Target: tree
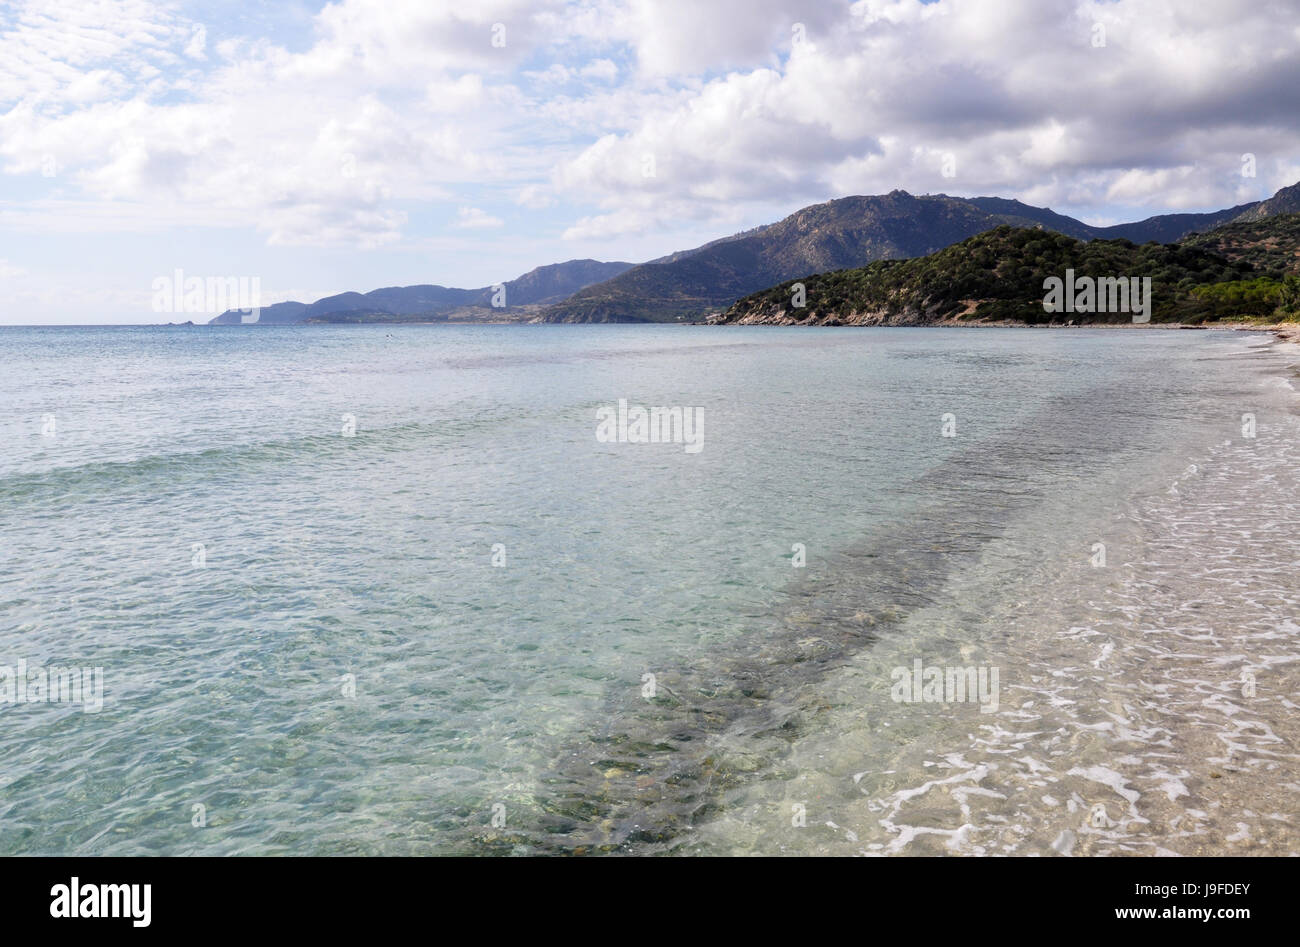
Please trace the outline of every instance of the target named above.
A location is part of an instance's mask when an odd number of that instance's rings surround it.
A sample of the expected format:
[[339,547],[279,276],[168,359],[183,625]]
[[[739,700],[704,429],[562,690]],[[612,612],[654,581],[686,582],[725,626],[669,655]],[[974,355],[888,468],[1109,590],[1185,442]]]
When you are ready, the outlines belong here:
[[1280,307],[1283,313],[1294,314],[1300,313],[1300,276],[1288,275],[1282,282],[1280,294]]

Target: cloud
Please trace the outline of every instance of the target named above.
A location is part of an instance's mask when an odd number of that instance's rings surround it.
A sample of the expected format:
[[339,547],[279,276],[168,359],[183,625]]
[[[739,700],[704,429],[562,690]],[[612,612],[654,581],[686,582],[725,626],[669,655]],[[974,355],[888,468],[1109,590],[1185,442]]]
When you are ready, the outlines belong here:
[[585,78],[611,82],[618,77],[618,67],[611,59],[596,59],[579,69],[579,74]]
[[553,193],[547,189],[536,185],[528,185],[517,192],[515,200],[518,205],[534,210],[547,208],[555,205],[557,200]]
[[[1294,119],[1294,89],[1300,86],[1300,7],[1219,0],[944,0],[926,5],[910,0],[514,0],[341,0],[324,6],[292,40],[240,34],[239,19],[193,21],[178,7],[146,0],[29,2],[0,17],[0,170],[23,181],[28,197],[0,205],[0,223],[45,232],[241,227],[275,246],[404,246],[432,236],[429,226],[454,231],[505,226],[475,205],[503,199],[535,211],[539,263],[555,231],[572,240],[613,240],[751,224],[830,197],[893,190],[1003,195],[1105,215],[1118,205],[1163,209],[1222,206],[1253,199],[1295,180],[1300,134]],[[1242,153],[1257,155],[1258,179],[1241,178]]]
[[452,226],[462,229],[488,229],[501,227],[505,224],[501,219],[491,216],[478,208],[470,207],[460,207]]
[[[949,0],[929,5],[888,0],[862,0],[837,17],[823,4],[799,5],[804,40],[784,50],[776,40],[780,7],[764,7],[756,25],[727,2],[657,18],[630,4],[626,20],[645,33],[637,43],[638,62],[646,73],[688,70],[703,75],[705,62],[754,64],[705,79],[671,103],[663,96],[623,130],[601,136],[556,171],[557,186],[571,197],[584,194],[605,212],[576,221],[569,233],[614,236],[657,224],[647,201],[711,203],[720,211],[739,202],[794,205],[851,193],[880,193],[900,186],[918,192],[1020,196],[1054,204],[1097,209],[1116,202],[1158,209],[1226,205],[1292,183],[1292,157],[1300,146],[1291,90],[1300,86],[1300,57],[1294,56],[1300,9],[1207,0],[1193,10],[1175,0],[1122,0],[1100,3],[1065,0]],[[1242,187],[1240,154],[1252,150],[1259,154],[1260,181]],[[637,174],[646,155],[654,157],[655,176]],[[1105,27],[1105,46],[1093,45],[1095,23]]]
[[[452,200],[455,188],[537,177],[540,157],[520,149],[521,95],[505,78],[541,39],[533,24],[538,10],[555,4],[492,0],[467,11],[460,4],[415,2],[374,3],[346,0],[326,7],[315,20],[315,42],[296,54],[262,40],[219,39],[211,56],[215,25],[189,23],[163,8],[129,2],[120,22],[109,4],[73,4],[53,19],[32,4],[0,36],[0,50],[15,53],[0,78],[0,93],[12,104],[0,114],[0,162],[8,174],[33,175],[52,165],[59,169],[53,181],[66,199],[155,206],[162,217],[182,205],[198,225],[234,215],[275,245],[376,246],[398,241],[409,218],[404,204]],[[88,226],[97,230],[112,218],[129,226],[133,216],[98,215]],[[492,26],[505,22],[505,46],[494,46]],[[12,61],[23,51],[32,74],[20,75]]]
[[715,0],[705,3],[694,0],[630,0],[624,4],[606,4],[600,30],[632,46],[638,71],[643,77],[658,78],[693,75],[757,66],[776,66],[800,33],[805,36],[848,26],[844,4],[832,2],[793,3],[788,0]]
[[200,24],[193,27],[190,41],[186,46],[184,51],[187,56],[200,59],[206,58],[205,50],[206,46],[206,27]]
[[101,99],[119,97],[153,70],[178,65],[175,45],[189,34],[186,25],[170,11],[146,0],[62,0],[58,4],[30,1],[13,10],[0,33],[0,108],[22,104],[42,107],[47,113]]

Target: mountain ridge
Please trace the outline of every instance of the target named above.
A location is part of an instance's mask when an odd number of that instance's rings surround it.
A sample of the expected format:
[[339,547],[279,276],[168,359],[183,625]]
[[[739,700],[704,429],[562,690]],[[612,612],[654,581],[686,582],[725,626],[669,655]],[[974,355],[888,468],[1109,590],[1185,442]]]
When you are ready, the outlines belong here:
[[[537,267],[503,285],[505,306],[493,307],[494,286],[466,289],[430,284],[379,288],[366,293],[346,292],[321,298],[312,303],[286,302],[263,307],[258,323],[244,323],[241,310],[229,310],[209,320],[209,325],[235,325],[246,324],[277,325],[340,321],[349,313],[369,313],[379,316],[405,317],[422,316],[436,317],[454,310],[470,307],[497,308],[500,314],[526,319],[534,307],[564,299],[587,285],[610,278],[635,265],[627,262],[605,262],[588,259],[576,259]],[[410,319],[359,319],[355,321],[415,321]]]
[[[1299,183],[1279,190],[1271,198],[1206,213],[1159,214],[1132,223],[1098,226],[1014,199],[991,196],[964,198],[941,194],[915,196],[899,188],[882,195],[853,195],[806,206],[781,219],[639,264],[582,259],[540,266],[505,284],[505,307],[493,307],[494,287],[467,289],[428,284],[336,294],[311,303],[285,302],[263,308],[259,324],[362,322],[442,321],[455,313],[474,319],[543,322],[651,322],[694,321],[759,291],[799,277],[861,267],[875,261],[923,257],[1000,226],[1037,227],[1078,239],[1170,243],[1232,224],[1245,224],[1300,210]],[[242,313],[228,310],[209,324],[242,324]]]
[[692,321],[770,286],[807,275],[863,266],[877,260],[921,257],[1001,225],[1038,226],[1081,240],[1127,239],[1137,243],[1172,243],[1191,233],[1207,231],[1255,213],[1267,215],[1295,203],[1300,210],[1300,186],[1280,190],[1273,198],[1205,213],[1156,215],[1134,222],[1099,227],[1013,199],[990,197],[960,198],[943,194],[915,196],[898,189],[885,195],[845,197],[799,209],[783,220],[630,268],[612,279],[586,287],[564,301],[543,308],[539,319],[548,322]]

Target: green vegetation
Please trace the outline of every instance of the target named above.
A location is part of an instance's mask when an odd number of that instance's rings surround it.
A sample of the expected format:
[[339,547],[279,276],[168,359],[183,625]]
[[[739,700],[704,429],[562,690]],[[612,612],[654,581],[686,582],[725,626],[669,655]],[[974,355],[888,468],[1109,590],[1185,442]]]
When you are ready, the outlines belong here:
[[1300,277],[1292,275],[1287,277],[1283,280],[1279,296],[1279,307],[1281,312],[1292,318],[1300,315]]
[[1287,274],[1300,275],[1300,212],[1254,220],[1244,220],[1230,223],[1206,233],[1190,234],[1181,241],[1184,245],[1200,248],[1230,260],[1242,260],[1250,264],[1263,275],[1280,281]]
[[302,324],[398,324],[407,323],[416,324],[448,320],[445,312],[413,313],[403,313],[399,314],[380,310],[348,310],[318,314],[302,320]]
[[[879,261],[864,267],[805,277],[806,305],[801,310],[791,307],[794,281],[789,281],[741,300],[725,312],[722,320],[828,322],[894,322],[923,323],[949,320],[1047,322],[1130,322],[1131,313],[1051,313],[1044,311],[1045,280],[1073,270],[1076,278],[1152,278],[1152,321],[1198,323],[1213,317],[1234,293],[1224,289],[1222,300],[1212,292],[1198,294],[1193,291],[1204,284],[1253,281],[1257,275],[1246,260],[1231,261],[1194,246],[1150,243],[1139,245],[1125,239],[1083,241],[1046,230],[1001,226],[925,257],[901,261]],[[1264,306],[1270,297],[1266,288],[1239,292],[1240,299]]]
[[1300,277],[1288,275],[1282,281],[1262,276],[1254,279],[1224,282],[1198,286],[1191,290],[1192,296],[1207,307],[1211,319],[1256,318],[1294,320],[1300,316]]

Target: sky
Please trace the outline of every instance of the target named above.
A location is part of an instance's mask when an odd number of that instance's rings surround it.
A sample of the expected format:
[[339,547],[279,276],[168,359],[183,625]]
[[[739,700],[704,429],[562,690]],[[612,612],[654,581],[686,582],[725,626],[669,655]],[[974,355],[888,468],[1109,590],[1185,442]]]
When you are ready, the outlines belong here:
[[1173,211],[1207,211],[1263,198],[1300,179],[1300,3],[1295,0],[860,0],[340,0],[335,3],[130,0],[0,1],[0,324],[169,322],[208,317],[157,311],[156,280],[173,276],[258,279],[262,304],[421,282],[475,288],[511,279],[537,266],[577,258],[640,262],[786,216],[801,207],[848,195],[891,192],[1010,196],[1102,225]]

